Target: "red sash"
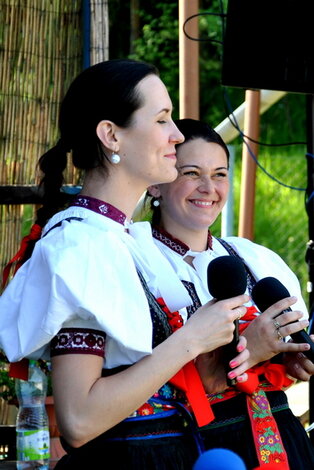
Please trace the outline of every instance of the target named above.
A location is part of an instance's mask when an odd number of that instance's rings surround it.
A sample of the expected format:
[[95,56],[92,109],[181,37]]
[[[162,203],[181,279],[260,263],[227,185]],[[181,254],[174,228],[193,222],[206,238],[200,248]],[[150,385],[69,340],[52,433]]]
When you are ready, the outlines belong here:
[[[184,392],[189,403],[192,409],[198,425],[200,427],[207,425],[214,420],[214,416],[200,377],[193,361],[190,361],[168,381]],[[170,312],[163,299],[158,297],[157,301],[163,311],[167,314],[168,320],[173,332],[183,326],[183,320],[179,312]]]

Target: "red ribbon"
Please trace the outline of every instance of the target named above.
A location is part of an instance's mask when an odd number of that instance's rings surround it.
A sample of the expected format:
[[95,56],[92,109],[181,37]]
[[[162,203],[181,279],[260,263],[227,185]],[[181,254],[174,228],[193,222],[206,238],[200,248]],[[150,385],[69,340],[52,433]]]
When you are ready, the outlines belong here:
[[18,251],[5,267],[3,271],[2,287],[4,288],[9,277],[12,266],[15,264],[14,275],[21,266],[25,260],[25,253],[28,246],[29,242],[36,241],[40,238],[42,230],[41,226],[37,224],[33,224],[31,228],[30,233],[22,239],[20,247]]
[[12,363],[10,363],[9,374],[9,376],[15,378],[22,379],[26,381],[28,380],[29,362],[30,361],[26,358],[25,358],[20,361]]
[[[184,392],[189,403],[193,411],[196,420],[199,427],[209,424],[215,418],[202,383],[201,379],[193,361],[191,361],[185,365],[168,381]],[[167,314],[168,320],[173,332],[183,326],[183,320],[179,312],[170,312],[163,299],[158,297],[157,301],[163,311]]]
[[[7,282],[11,270],[13,265],[15,264],[14,275],[24,262],[25,260],[25,255],[28,244],[32,241],[36,241],[40,238],[42,230],[41,226],[37,224],[33,224],[31,228],[30,233],[22,239],[20,247],[18,251],[5,267],[3,271],[2,286],[4,288]],[[28,372],[29,360],[25,358],[20,361],[12,363],[10,363],[9,374],[10,377],[23,379],[24,380],[28,380]]]
[[[293,383],[293,380],[289,379],[286,374],[286,366],[279,364],[274,364],[269,361],[266,361],[261,364],[257,365],[246,371],[249,379],[243,383],[237,383],[236,388],[240,391],[248,394],[252,394],[258,386],[260,381],[259,376],[263,375],[269,383],[273,386],[273,390],[281,390],[289,386]],[[240,319],[246,321],[246,323],[241,323],[239,327],[241,333],[244,331],[251,321],[253,321],[256,317],[257,310],[255,306],[252,306],[247,308],[246,314]]]

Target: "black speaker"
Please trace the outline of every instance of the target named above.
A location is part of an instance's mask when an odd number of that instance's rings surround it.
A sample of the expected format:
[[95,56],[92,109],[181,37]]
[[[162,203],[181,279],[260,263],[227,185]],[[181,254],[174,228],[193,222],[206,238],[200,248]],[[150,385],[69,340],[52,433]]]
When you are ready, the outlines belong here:
[[246,89],[265,89],[314,94],[314,54],[312,0],[229,0],[228,4],[223,45],[222,83],[224,86],[238,87]]

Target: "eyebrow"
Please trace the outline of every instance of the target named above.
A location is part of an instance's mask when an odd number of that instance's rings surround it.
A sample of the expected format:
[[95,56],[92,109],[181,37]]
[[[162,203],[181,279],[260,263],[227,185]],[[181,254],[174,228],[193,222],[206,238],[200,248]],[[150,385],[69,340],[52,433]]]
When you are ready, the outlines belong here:
[[172,110],[168,108],[164,108],[162,109],[156,113],[156,116],[164,112],[166,113],[170,113]]
[[[197,165],[189,164],[191,165],[187,165],[179,166],[178,169],[183,170],[181,169],[188,168],[196,168],[200,170],[202,170],[200,169],[202,168]],[[217,170],[221,170],[223,169],[228,170],[228,167],[219,167],[215,168],[216,172]]]

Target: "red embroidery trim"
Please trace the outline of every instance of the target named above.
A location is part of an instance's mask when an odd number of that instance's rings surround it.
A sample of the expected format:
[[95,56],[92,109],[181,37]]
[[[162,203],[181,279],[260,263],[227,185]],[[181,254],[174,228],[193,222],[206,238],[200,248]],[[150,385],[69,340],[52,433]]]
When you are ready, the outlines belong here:
[[[278,464],[284,470],[289,470],[288,458],[281,439],[280,433],[275,420],[272,414],[268,400],[265,391],[280,390],[290,385],[293,381],[286,376],[286,370],[285,366],[278,364],[273,364],[266,360],[264,363],[256,366],[247,371],[249,377],[247,382],[237,384],[234,390],[229,388],[226,392],[210,398],[212,404],[231,398],[241,392],[246,393],[247,409],[251,424],[252,433],[255,445],[257,457],[261,466],[271,463]],[[256,318],[257,309],[253,306],[248,308],[246,313],[240,320],[245,322],[240,324],[240,332],[244,331],[251,321]],[[261,385],[260,376],[264,376],[269,383]]]
[[62,328],[52,340],[50,345],[51,349],[51,356],[67,354],[92,354],[104,358],[105,354],[105,333],[101,331],[82,328]]

